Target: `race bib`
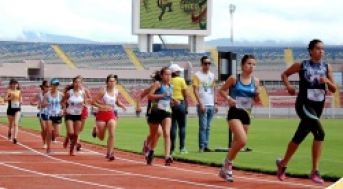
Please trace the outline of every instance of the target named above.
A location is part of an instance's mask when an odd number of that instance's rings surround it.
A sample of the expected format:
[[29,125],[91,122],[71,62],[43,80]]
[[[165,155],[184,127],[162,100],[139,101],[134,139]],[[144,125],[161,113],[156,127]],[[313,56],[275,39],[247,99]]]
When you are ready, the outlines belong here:
[[253,108],[252,107],[252,99],[249,97],[236,97],[236,108],[249,109]]
[[11,102],[11,108],[20,108],[20,103],[18,102]]
[[307,98],[310,100],[319,102],[324,101],[325,95],[325,90],[321,89],[308,89],[307,92]]
[[168,100],[159,100],[157,105],[158,109],[164,110],[167,111],[170,109],[170,101]]

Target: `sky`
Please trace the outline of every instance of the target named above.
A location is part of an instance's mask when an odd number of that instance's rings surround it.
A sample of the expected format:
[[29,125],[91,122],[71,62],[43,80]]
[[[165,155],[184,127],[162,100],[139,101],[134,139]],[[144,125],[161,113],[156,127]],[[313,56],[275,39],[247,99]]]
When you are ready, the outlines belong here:
[[[219,38],[228,38],[230,35],[230,25],[229,4],[233,4],[237,7],[233,17],[234,23],[234,40],[261,41],[269,40],[278,41],[296,41],[307,42],[313,38],[321,38],[326,44],[343,45],[343,37],[343,1],[339,0],[313,0],[309,1],[291,0],[213,0],[212,29],[211,35],[205,38],[208,40]],[[0,0],[0,40],[14,40],[22,38],[24,31],[32,31],[36,32],[70,36],[102,42],[137,42],[136,36],[131,33],[131,0],[13,0]],[[169,42],[188,42],[185,38],[172,38],[167,38]]]

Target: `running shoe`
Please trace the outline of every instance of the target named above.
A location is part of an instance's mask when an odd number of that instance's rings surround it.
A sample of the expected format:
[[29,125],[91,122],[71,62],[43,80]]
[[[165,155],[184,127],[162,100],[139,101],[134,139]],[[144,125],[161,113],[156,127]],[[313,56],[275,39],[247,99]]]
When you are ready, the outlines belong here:
[[286,175],[285,172],[287,167],[282,167],[281,163],[281,159],[277,159],[276,161],[277,171],[277,176],[280,181],[284,181],[286,179]]
[[152,164],[154,157],[154,151],[152,150],[150,150],[146,159],[147,165],[152,165]]
[[150,149],[148,145],[146,139],[143,144],[143,146],[142,151],[146,159],[147,155],[148,156]]
[[17,139],[15,138],[13,138],[13,144],[17,144]]
[[233,182],[233,166],[232,162],[230,162],[226,159],[225,158],[224,165],[224,166],[220,169],[219,176],[225,180],[229,182]]
[[47,144],[43,144],[43,149],[47,149]]
[[173,159],[172,156],[168,156],[170,157],[166,157],[165,160],[165,166],[169,166],[173,163]]
[[114,152],[110,152],[112,153],[108,153],[107,157],[109,158],[106,158],[110,161],[116,160],[115,159]]
[[78,143],[76,146],[76,151],[81,151],[81,146],[82,148],[81,144]]
[[320,175],[319,171],[317,169],[316,171],[312,171],[310,177],[312,181],[319,184],[323,184],[324,182],[324,181]]
[[97,137],[96,132],[96,127],[93,127],[92,132],[92,137],[95,138]]
[[206,152],[212,152],[212,150],[210,148],[206,147],[205,147],[203,151]]
[[234,181],[232,171],[232,166],[231,164],[231,169],[227,169],[227,170],[223,167],[220,169],[219,176],[228,182],[232,182]]

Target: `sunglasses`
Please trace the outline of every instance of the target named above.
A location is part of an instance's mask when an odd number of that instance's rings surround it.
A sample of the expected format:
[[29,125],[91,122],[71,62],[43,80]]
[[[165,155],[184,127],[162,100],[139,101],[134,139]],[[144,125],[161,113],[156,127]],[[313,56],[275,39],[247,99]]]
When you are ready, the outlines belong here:
[[204,62],[203,65],[211,65],[211,62]]

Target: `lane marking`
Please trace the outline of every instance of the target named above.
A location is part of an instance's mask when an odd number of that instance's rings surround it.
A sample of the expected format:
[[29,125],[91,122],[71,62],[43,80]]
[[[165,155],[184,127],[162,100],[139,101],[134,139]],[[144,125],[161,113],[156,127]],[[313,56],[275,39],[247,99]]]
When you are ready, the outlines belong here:
[[105,188],[116,189],[123,189],[123,188],[106,185],[96,183],[92,182],[85,181],[69,178],[53,174],[48,174],[40,172],[27,169],[11,165],[3,163],[0,163],[0,165],[2,165],[6,167],[29,173],[42,176],[50,177],[59,179],[72,182],[80,183],[93,186]]
[[[186,184],[203,187],[212,188],[217,188],[224,189],[222,188],[229,189],[235,189],[228,187],[215,185],[199,183],[190,181],[176,179],[160,177],[156,176],[141,174],[123,171],[116,170],[100,167],[89,165],[71,161],[65,160],[50,156],[44,153],[38,151],[30,147],[19,142],[18,141],[17,145],[21,146],[38,154],[49,159],[55,160],[59,162],[62,162],[83,167],[91,168],[97,170],[113,172],[128,176],[136,176],[145,178],[154,179],[172,182],[176,182]],[[1,137],[5,137],[2,135],[0,135]]]
[[[303,187],[310,188],[319,188],[317,189],[323,188],[323,186],[313,185],[307,184],[295,183],[284,181],[283,182],[276,180],[264,179],[248,177],[240,176],[235,176],[235,178],[239,178],[245,180],[251,180],[257,182],[266,183],[264,182],[271,183],[281,185],[286,185]],[[177,167],[167,167],[160,165],[154,165],[154,166],[166,169],[173,169],[185,172],[200,174],[207,175],[217,176],[217,174],[204,172],[203,171],[199,171],[188,169]],[[119,160],[136,163],[139,164],[145,164],[145,162],[141,161],[134,160],[116,157]],[[39,138],[40,137],[36,134],[23,130],[21,131],[24,132],[37,138]],[[100,155],[104,155],[102,153],[87,149],[88,152],[89,151],[96,153]],[[85,147],[81,149],[85,149],[86,151]]]

